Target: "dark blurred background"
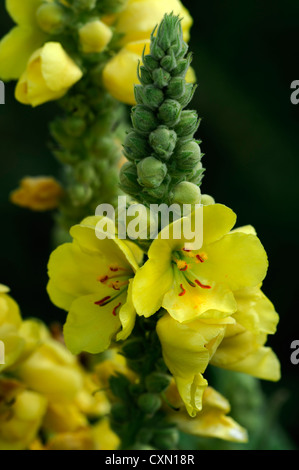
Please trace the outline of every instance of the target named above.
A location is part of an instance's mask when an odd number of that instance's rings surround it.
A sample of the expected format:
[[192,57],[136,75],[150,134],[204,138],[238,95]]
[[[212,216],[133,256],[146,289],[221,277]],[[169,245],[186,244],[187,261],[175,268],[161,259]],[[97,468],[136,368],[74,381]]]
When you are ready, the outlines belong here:
[[[299,119],[299,106],[291,103],[291,83],[299,78],[298,44],[299,26],[299,2],[295,0],[280,2],[271,0],[212,0],[208,2],[185,0],[184,4],[195,18],[191,34],[190,48],[194,54],[193,64],[199,85],[192,105],[203,119],[197,137],[201,139],[206,171],[201,190],[212,195],[216,200],[231,207],[238,214],[238,225],[253,224],[269,256],[269,270],[263,289],[281,315],[277,334],[268,341],[279,357],[282,365],[282,380],[276,384],[261,384],[267,393],[284,392],[285,399],[279,414],[281,424],[293,441],[299,447],[299,412],[297,387],[299,383],[299,367],[290,363],[291,342],[299,338],[298,278],[297,269],[299,265],[298,232]],[[13,297],[19,302],[24,317],[32,316],[39,317],[48,322],[64,320],[64,314],[49,302],[45,289],[47,278],[46,266],[51,247],[52,213],[34,213],[11,205],[7,196],[26,175],[59,175],[59,166],[49,150],[48,123],[57,112],[55,103],[44,105],[33,110],[16,102],[14,98],[14,83],[6,84],[6,104],[0,107],[0,201],[1,219],[0,282],[9,286]],[[4,35],[13,24],[6,12],[2,1],[0,7],[0,36]]]

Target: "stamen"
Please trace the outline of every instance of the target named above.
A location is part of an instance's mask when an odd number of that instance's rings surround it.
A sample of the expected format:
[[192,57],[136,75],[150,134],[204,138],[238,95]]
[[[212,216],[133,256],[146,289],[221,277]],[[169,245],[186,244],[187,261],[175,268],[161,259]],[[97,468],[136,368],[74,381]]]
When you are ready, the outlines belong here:
[[111,297],[112,296],[107,296],[102,299],[98,301],[94,302],[95,305],[102,306],[106,304],[107,303],[109,303],[106,301],[110,301]]
[[182,290],[183,291],[178,294],[179,296],[183,296],[186,292],[182,284],[180,284],[180,286]]
[[210,289],[211,287],[212,286],[202,284],[199,280],[198,281],[196,278],[195,283],[202,288],[206,289]]
[[196,258],[197,260],[202,263],[205,261],[198,253],[196,256]]
[[98,281],[102,283],[105,283],[109,278],[109,276],[107,275],[105,276],[101,276],[97,278]]
[[116,311],[121,305],[121,301],[116,307],[115,306],[112,313],[114,317],[115,316],[117,315]]

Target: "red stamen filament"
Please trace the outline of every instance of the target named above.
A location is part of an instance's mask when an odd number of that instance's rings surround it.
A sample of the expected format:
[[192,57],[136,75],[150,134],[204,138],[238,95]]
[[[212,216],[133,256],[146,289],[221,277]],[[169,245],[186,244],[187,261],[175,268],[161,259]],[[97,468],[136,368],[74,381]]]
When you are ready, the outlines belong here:
[[182,284],[180,284],[180,286],[182,290],[183,291],[178,294],[179,296],[183,296],[186,292]]
[[98,301],[94,302],[95,305],[102,306],[106,303],[105,302],[110,300],[111,298],[112,297],[109,296],[105,297],[102,299]]
[[198,281],[196,278],[195,283],[202,288],[206,289],[210,289],[211,287],[212,286],[202,284],[199,280]]
[[113,310],[112,314],[114,315],[112,316],[116,316],[117,315],[116,311],[121,305],[121,301]]

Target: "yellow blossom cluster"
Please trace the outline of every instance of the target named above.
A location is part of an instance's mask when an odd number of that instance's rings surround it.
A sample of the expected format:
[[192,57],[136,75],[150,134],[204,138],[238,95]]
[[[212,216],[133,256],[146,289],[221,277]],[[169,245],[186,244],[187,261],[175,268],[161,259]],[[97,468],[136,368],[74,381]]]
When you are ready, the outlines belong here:
[[280,377],[280,364],[272,349],[265,345],[268,335],[275,333],[278,316],[272,304],[260,289],[266,274],[268,263],[265,251],[253,228],[249,226],[233,229],[236,219],[234,212],[224,205],[215,203],[203,206],[203,244],[201,250],[184,250],[186,239],[172,237],[175,224],[181,223],[180,219],[172,224],[168,239],[162,233],[150,244],[145,263],[143,250],[132,242],[100,236],[99,217],[88,217],[70,230],[73,242],[60,245],[50,256],[48,292],[53,303],[68,312],[67,320],[64,326],[64,335],[67,347],[75,354],[85,351],[96,353],[106,350],[116,341],[123,341],[131,335],[137,316],[150,317],[159,313],[156,329],[162,348],[163,358],[174,379],[180,395],[190,416],[194,417],[203,409],[203,396],[209,384],[203,375],[209,364],[226,369],[246,373],[262,379],[277,381]]
[[[4,364],[0,364],[0,450],[11,450],[40,449],[47,450],[75,450],[113,449],[117,447],[119,442],[117,437],[110,429],[106,416],[110,409],[110,403],[102,388],[99,377],[83,368],[79,360],[68,351],[62,341],[50,332],[48,328],[38,319],[23,319],[18,305],[9,294],[9,290],[6,286],[0,285],[0,339],[4,347]],[[95,419],[95,425],[90,427],[89,418]]]

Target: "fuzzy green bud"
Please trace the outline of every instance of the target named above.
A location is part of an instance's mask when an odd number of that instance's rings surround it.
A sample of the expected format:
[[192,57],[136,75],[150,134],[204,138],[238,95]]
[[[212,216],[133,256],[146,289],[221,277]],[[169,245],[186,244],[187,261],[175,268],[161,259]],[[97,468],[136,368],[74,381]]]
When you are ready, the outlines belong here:
[[139,185],[137,181],[137,170],[135,165],[131,162],[127,162],[121,167],[119,175],[120,185],[121,189],[128,194],[133,195],[140,193],[142,189]]
[[162,402],[159,396],[155,394],[151,393],[143,393],[138,399],[138,406],[144,413],[149,414],[154,414],[161,406]]
[[200,148],[198,144],[194,140],[192,141],[186,142],[179,146],[175,153],[175,158],[178,168],[183,169],[191,169],[195,167],[200,161],[202,156]]
[[151,152],[150,148],[147,142],[147,139],[142,136],[135,131],[131,131],[126,137],[124,144],[124,153],[128,160],[132,161],[139,160],[143,158]]
[[183,77],[175,77],[170,80],[166,93],[167,96],[172,99],[177,100],[183,96],[185,92],[186,88],[186,83]]
[[127,421],[129,417],[128,412],[128,408],[125,404],[116,402],[118,403],[116,403],[112,404],[110,414],[111,412],[111,418],[115,421],[121,423],[123,423]]
[[91,10],[95,8],[97,1],[98,0],[73,0],[74,7],[80,10]]
[[131,118],[134,128],[135,129],[142,134],[146,134],[151,132],[157,127],[158,123],[157,119],[153,111],[146,106],[138,105],[132,108]]
[[197,111],[189,110],[184,110],[181,114],[180,122],[176,125],[174,129],[181,140],[190,140],[199,127],[200,121],[196,112]]
[[154,83],[157,87],[161,89],[167,86],[171,78],[171,76],[167,71],[162,68],[158,68],[153,71],[152,75],[154,82]]
[[201,204],[206,205],[211,205],[215,204],[215,199],[211,196],[207,194],[203,194],[201,198]]
[[67,134],[73,137],[79,137],[83,134],[86,129],[86,123],[84,119],[80,117],[74,116],[70,116],[65,120],[64,125],[65,130]]
[[148,392],[156,393],[160,393],[167,389],[168,386],[170,385],[171,379],[170,375],[164,374],[160,372],[154,372],[152,373],[146,377],[146,381],[145,381]]
[[175,131],[169,129],[165,126],[160,126],[150,134],[149,138],[149,142],[154,151],[160,158],[164,160],[168,160],[172,154],[175,148],[177,140],[177,136]]
[[163,91],[153,85],[148,85],[144,87],[140,85],[136,85],[134,89],[135,97],[137,103],[139,104],[143,104],[153,109],[157,108],[163,103],[164,99],[164,96]]
[[84,205],[88,202],[89,202],[93,195],[93,193],[92,189],[88,186],[84,184],[77,184],[70,188],[70,195],[73,205],[78,207]]
[[188,180],[196,185],[199,185],[203,177],[204,169],[201,162],[198,162],[194,168],[192,170],[188,176]]
[[176,448],[179,440],[179,433],[177,429],[173,428],[165,428],[167,429],[162,429],[157,431],[154,436],[153,443],[156,448],[161,449],[171,450]]
[[171,127],[175,126],[179,122],[182,110],[182,108],[180,104],[175,100],[171,99],[166,99],[160,107],[158,113],[158,117],[163,123],[169,127]]
[[196,185],[188,181],[184,181],[176,185],[173,191],[173,196],[172,201],[173,203],[184,204],[199,204],[201,199],[201,193],[200,188]]
[[61,32],[64,26],[66,18],[65,13],[62,7],[57,4],[48,3],[44,3],[39,6],[36,12],[36,19],[39,26],[42,30],[48,33],[53,34],[57,34]]
[[138,182],[141,186],[144,186],[148,188],[156,188],[160,186],[164,179],[167,173],[167,166],[159,160],[154,157],[150,156],[140,161],[137,166]]

